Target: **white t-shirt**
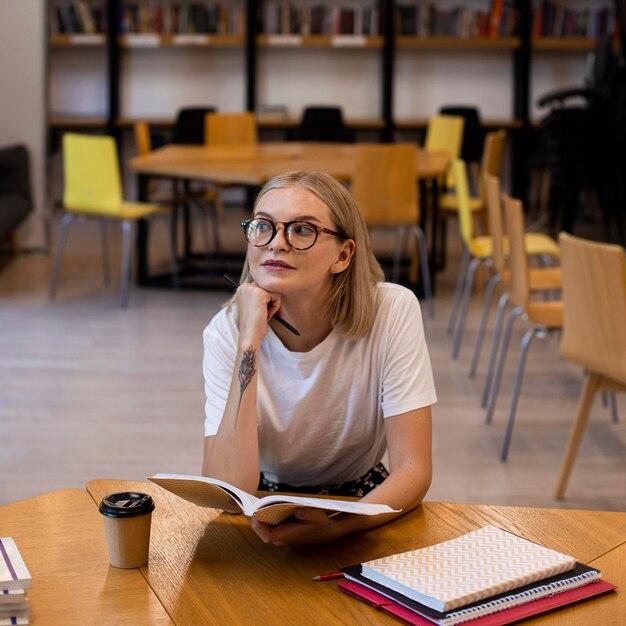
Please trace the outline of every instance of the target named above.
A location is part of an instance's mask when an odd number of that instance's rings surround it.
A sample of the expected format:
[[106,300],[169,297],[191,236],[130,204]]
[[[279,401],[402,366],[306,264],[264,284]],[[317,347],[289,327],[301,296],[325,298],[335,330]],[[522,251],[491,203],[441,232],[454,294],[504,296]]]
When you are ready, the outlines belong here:
[[[317,346],[308,352],[290,352],[270,327],[261,347],[258,359],[257,410],[260,452],[260,469],[268,479],[296,486],[338,484],[361,477],[381,460],[386,448],[383,419],[436,403],[435,390],[418,301],[412,292],[396,284],[380,283],[378,287],[378,311],[373,327],[368,336],[358,339],[348,339],[335,329]],[[203,368],[205,380],[206,403],[205,436],[216,435],[223,415],[234,370],[238,336],[235,307],[220,310],[203,332],[204,348]]]

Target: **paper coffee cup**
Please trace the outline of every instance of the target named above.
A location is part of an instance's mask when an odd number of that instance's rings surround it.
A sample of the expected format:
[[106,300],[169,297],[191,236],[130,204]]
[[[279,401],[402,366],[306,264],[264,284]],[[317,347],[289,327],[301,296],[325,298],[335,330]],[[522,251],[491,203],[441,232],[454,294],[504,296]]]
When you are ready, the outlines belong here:
[[151,517],[155,506],[151,496],[142,493],[130,492],[108,494],[101,502],[99,510],[103,516],[111,566],[122,568],[136,568],[148,563]]

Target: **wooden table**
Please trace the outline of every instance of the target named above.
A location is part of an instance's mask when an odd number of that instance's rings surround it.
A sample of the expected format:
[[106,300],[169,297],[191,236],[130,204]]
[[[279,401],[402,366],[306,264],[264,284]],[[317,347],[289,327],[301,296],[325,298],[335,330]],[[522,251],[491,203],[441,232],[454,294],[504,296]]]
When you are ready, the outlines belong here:
[[107,626],[111,624],[134,626],[141,624],[172,625],[172,620],[138,569],[120,570],[109,566],[103,523],[100,515],[88,493],[78,489],[66,489],[0,507],[0,535],[13,537],[32,576],[33,586],[28,592],[31,608],[31,624],[73,626],[100,625]]
[[[274,143],[261,143],[251,146],[234,146],[222,147],[170,145],[131,160],[131,169],[137,174],[140,199],[147,200],[147,184],[149,179],[156,177],[223,184],[232,184],[248,186],[260,186],[275,175],[294,169],[324,170],[340,180],[349,181],[353,174],[356,152],[356,144],[278,142]],[[432,205],[430,230],[431,282],[434,289],[434,271],[436,260],[437,232],[437,178],[445,172],[449,161],[448,154],[418,151],[416,163],[416,180],[422,187],[421,226],[426,231],[426,205],[425,181],[432,181]],[[141,221],[138,232],[138,248],[137,279],[139,284],[149,284],[147,256],[148,227],[146,221]]]
[[373,558],[437,543],[491,523],[549,547],[575,556],[578,560],[598,567],[609,581],[621,587],[619,591],[534,619],[536,624],[590,625],[623,624],[626,613],[626,513],[451,504],[426,502],[416,510],[387,525],[351,536],[332,544],[312,547],[280,548],[264,544],[254,533],[245,518],[196,507],[151,484],[97,479],[87,485],[88,490],[97,504],[106,493],[136,489],[152,494],[157,505],[154,513],[149,565],[140,570],[175,624],[359,624],[398,624],[392,618],[338,591],[336,581],[313,582],[313,576]]

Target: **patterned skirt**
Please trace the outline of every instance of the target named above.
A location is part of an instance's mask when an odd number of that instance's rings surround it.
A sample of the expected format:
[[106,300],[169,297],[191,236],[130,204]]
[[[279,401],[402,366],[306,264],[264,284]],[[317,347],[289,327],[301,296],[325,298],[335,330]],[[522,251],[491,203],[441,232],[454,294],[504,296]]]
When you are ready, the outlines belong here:
[[261,473],[258,490],[262,491],[281,492],[286,492],[306,494],[314,494],[332,496],[344,496],[363,497],[381,483],[389,476],[389,472],[381,462],[370,470],[363,476],[355,480],[335,485],[305,486],[292,486],[285,483],[279,483],[269,480]]

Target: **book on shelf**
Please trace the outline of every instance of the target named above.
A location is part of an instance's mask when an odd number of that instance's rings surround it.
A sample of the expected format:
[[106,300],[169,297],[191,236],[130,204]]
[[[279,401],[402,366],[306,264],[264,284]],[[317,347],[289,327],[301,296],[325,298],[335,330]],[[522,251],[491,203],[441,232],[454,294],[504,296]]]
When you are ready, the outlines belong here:
[[[601,581],[601,574],[597,569],[578,563],[574,569],[470,604],[461,608],[443,612],[437,611],[381,584],[375,582],[362,575],[360,565],[342,568],[345,578],[353,584],[347,586],[347,591],[355,595],[360,591],[365,597],[370,592],[383,598],[385,603],[401,607],[403,611],[410,611],[441,626],[455,626],[470,620],[479,620],[498,613],[501,620],[503,611],[508,611],[507,616],[519,615],[514,609],[535,601],[580,588]],[[600,589],[608,591],[615,587],[603,585],[602,587],[591,587],[588,591],[595,593]],[[526,609],[521,609],[526,616]]]
[[[470,626],[502,626],[516,622],[615,590],[616,586],[602,580],[577,587],[528,601],[522,604],[503,608],[489,614],[471,618],[465,617],[461,623]],[[431,626],[435,624],[444,626],[444,622],[409,608],[370,588],[353,581],[349,580],[338,584],[338,588],[345,593],[375,607],[403,623],[418,626]]]
[[577,561],[572,557],[544,547],[496,527],[489,525],[443,543],[403,553],[372,560],[362,564],[362,576],[381,584],[439,612],[446,612],[513,589],[574,569]]
[[562,3],[551,0],[536,0],[533,5],[532,24],[532,33],[534,37],[579,37],[595,39],[608,34],[616,35],[616,28],[615,12],[611,6],[606,3],[602,6],[590,6],[578,8],[568,6]]
[[310,507],[335,512],[368,515],[376,515],[397,512],[386,505],[335,499],[277,494],[258,498],[224,481],[210,477],[160,473],[147,479],[181,498],[200,506],[218,509],[231,513],[241,513],[271,525],[276,525],[293,516],[297,508]]
[[65,0],[62,2],[51,3],[50,14],[50,34],[101,34],[107,32],[106,21],[106,9],[102,3],[94,3],[87,0]]
[[28,624],[29,607],[26,589],[32,587],[32,578],[15,542],[11,537],[0,538],[0,626],[4,623],[11,624]]

